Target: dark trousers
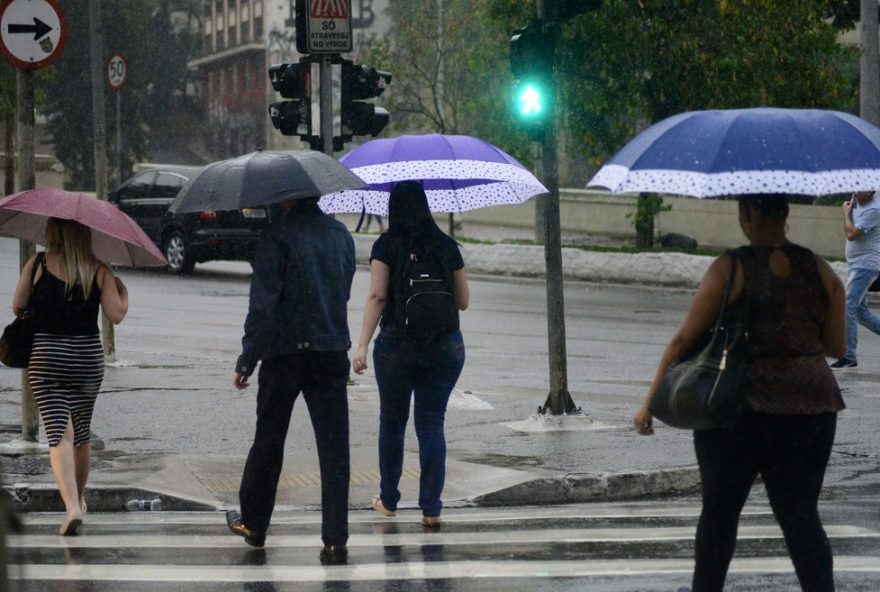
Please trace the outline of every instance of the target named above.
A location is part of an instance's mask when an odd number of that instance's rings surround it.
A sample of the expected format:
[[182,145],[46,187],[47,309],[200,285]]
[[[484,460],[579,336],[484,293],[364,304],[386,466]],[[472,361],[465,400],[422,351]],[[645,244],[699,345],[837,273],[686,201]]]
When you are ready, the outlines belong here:
[[247,459],[239,493],[243,523],[255,532],[266,533],[274,507],[278,483],[282,467],[285,442],[294,402],[302,391],[311,418],[319,457],[322,493],[322,538],[325,545],[344,545],[348,538],[348,503],[350,472],[348,408],[346,386],[350,362],[345,352],[311,352],[284,356],[263,361],[259,371],[257,401],[257,422],[254,440]]
[[410,410],[410,403],[414,398],[414,425],[419,445],[420,475],[419,506],[425,516],[435,517],[440,515],[442,507],[441,496],[445,483],[446,444],[444,428],[447,403],[465,363],[465,348],[460,330],[427,342],[405,340],[395,332],[382,329],[374,344],[374,364],[380,399],[379,455],[380,475],[380,496],[384,506],[390,510],[396,510],[401,495],[398,487],[403,467],[405,434]]
[[748,413],[741,425],[735,428],[696,431],[693,436],[701,475],[703,506],[697,529],[695,548],[696,565],[693,581],[693,592],[722,591],[729,565],[735,549],[739,517],[756,475],[761,475],[774,514],[781,527],[802,590],[812,592],[834,591],[832,551],[818,514],[817,503],[835,434],[837,417],[835,413],[812,415],[781,415]]

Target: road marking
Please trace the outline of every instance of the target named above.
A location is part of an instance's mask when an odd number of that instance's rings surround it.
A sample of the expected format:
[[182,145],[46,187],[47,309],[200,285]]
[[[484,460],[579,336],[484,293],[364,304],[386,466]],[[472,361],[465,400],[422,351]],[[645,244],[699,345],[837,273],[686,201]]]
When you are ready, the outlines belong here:
[[[692,574],[693,559],[666,559],[644,560],[621,559],[617,560],[550,561],[487,561],[409,562],[402,564],[366,564],[326,568],[315,566],[270,566],[118,565],[99,564],[87,565],[25,564],[10,571],[10,579],[55,581],[59,580],[185,582],[321,582],[333,580],[356,581],[485,578],[541,578],[679,574]],[[789,557],[769,557],[765,558],[735,558],[729,568],[731,573],[791,573],[793,569]],[[880,556],[836,556],[834,560],[835,572],[880,573]]]
[[[693,540],[696,530],[695,526],[675,527],[558,529],[473,532],[445,532],[370,534],[354,534],[348,539],[347,547],[427,546],[432,545],[508,545],[541,543],[558,544],[617,542],[660,542]],[[159,535],[130,533],[101,535],[89,535],[86,529],[83,536],[73,538],[54,535],[13,535],[8,538],[10,546],[25,548],[224,548],[241,546],[241,539],[230,534],[218,535]],[[269,546],[275,548],[295,548],[320,546],[319,533],[290,535],[269,535],[267,539]],[[831,525],[825,527],[828,538],[880,538],[880,532],[852,525]],[[738,532],[738,540],[759,539],[782,539],[782,533],[778,525],[741,526]]]
[[[700,516],[700,505],[683,505],[679,507],[617,507],[593,506],[583,509],[559,508],[489,509],[460,512],[451,509],[444,512],[442,517],[445,523],[454,524],[519,522],[531,520],[570,520],[658,518],[691,518]],[[88,513],[87,522],[93,524],[166,524],[226,524],[223,512],[200,511],[196,512],[126,512]],[[397,523],[404,524],[420,522],[421,515],[415,507],[411,513],[404,507],[395,519],[389,519],[370,511],[349,511],[349,523]],[[320,525],[322,520],[320,512],[308,511],[287,512],[282,508],[277,508],[272,518],[272,525],[311,524]],[[30,513],[23,516],[28,525],[57,525],[61,520],[61,513]],[[742,517],[772,516],[772,511],[766,507],[753,506],[744,509]]]

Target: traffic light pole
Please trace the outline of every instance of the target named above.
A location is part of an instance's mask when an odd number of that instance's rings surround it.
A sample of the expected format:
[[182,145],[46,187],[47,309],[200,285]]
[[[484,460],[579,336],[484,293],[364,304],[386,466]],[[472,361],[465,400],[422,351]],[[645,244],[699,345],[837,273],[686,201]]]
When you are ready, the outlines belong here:
[[550,392],[539,413],[555,415],[580,413],[580,408],[576,407],[568,390],[563,278],[562,262],[556,127],[555,116],[547,127],[542,145],[542,163],[545,185],[549,190],[544,199],[544,241],[546,274]]
[[322,53],[319,64],[320,94],[319,100],[320,102],[320,132],[322,143],[323,152],[328,155],[333,156],[333,118],[332,95],[332,66],[331,55]]
[[[542,147],[543,184],[549,189],[544,200],[544,238],[547,296],[548,340],[550,391],[544,405],[539,409],[539,413],[552,415],[575,414],[581,413],[580,408],[576,407],[568,390],[563,280],[559,199],[559,186],[557,152],[557,120],[555,113],[549,120],[544,132]],[[545,24],[545,3],[538,0],[538,18]],[[552,92],[556,93],[556,84],[552,84]]]

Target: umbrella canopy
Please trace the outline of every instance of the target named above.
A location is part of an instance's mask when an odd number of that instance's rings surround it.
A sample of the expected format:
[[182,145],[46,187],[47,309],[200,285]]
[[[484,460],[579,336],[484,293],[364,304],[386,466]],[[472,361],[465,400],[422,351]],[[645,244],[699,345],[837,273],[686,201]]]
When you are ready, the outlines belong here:
[[764,193],[782,193],[814,196],[855,191],[880,189],[880,129],[856,116],[836,111],[805,109],[755,108],[749,109],[696,111],[679,114],[660,121],[635,137],[598,171],[586,187],[604,187],[616,193],[652,192],[702,197]]
[[206,211],[234,210],[268,205],[288,199],[316,197],[333,192],[364,187],[364,183],[347,168],[331,157],[320,152],[308,150],[298,151],[260,151],[209,164],[183,188],[168,209],[174,213]]
[[92,246],[95,256],[101,261],[126,266],[159,266],[168,264],[160,251],[136,222],[112,204],[80,193],[70,192],[58,188],[49,187],[28,190],[7,196],[0,200],[0,232],[32,242],[45,245],[45,230],[48,219],[52,217],[76,221],[92,229]]
[[531,172],[504,151],[478,138],[462,135],[429,134],[425,135],[405,135],[397,138],[372,140],[356,148],[339,160],[367,183],[369,188],[326,195],[320,201],[321,208],[328,213],[359,212],[387,215],[390,192],[396,183],[407,180],[421,181],[426,192],[430,209],[435,212],[461,212],[493,205],[522,203],[531,197],[548,191]]

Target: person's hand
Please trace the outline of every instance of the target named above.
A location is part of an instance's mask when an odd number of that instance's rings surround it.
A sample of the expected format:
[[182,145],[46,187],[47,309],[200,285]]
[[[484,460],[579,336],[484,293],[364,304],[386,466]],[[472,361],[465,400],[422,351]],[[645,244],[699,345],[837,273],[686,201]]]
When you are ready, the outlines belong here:
[[848,214],[851,212],[853,205],[853,199],[846,201],[843,202],[842,206],[844,213]]
[[240,374],[236,372],[233,373],[232,381],[233,385],[236,389],[241,390],[245,389],[249,386],[248,377]]
[[367,351],[367,347],[359,346],[352,360],[352,367],[356,374],[363,374],[365,370],[368,366],[366,361]]
[[640,434],[645,435],[653,435],[654,431],[652,426],[653,418],[648,408],[647,404],[644,404],[637,412],[634,417],[634,423],[636,431]]

